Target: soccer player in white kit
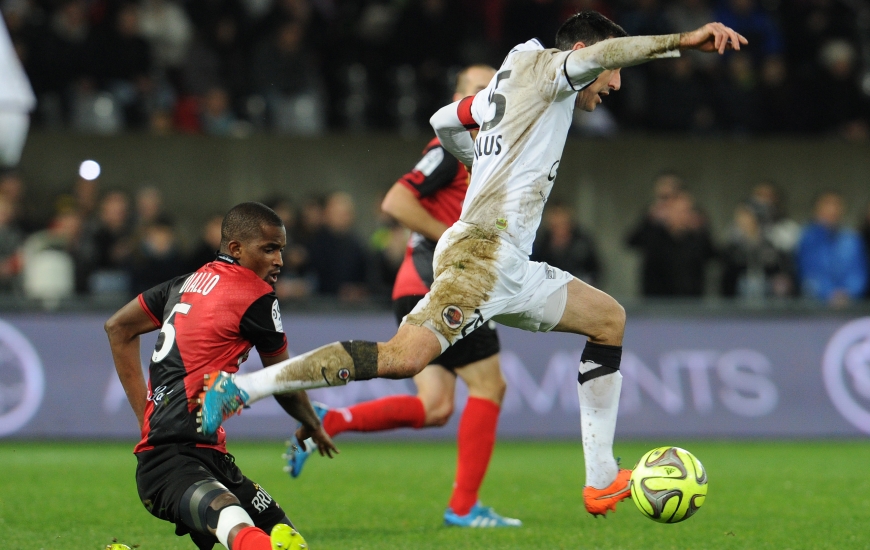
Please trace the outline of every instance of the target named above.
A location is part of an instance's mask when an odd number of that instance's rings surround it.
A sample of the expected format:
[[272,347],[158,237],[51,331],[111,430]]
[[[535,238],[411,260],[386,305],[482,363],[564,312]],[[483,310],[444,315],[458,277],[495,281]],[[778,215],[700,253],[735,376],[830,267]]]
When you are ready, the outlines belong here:
[[[585,507],[592,515],[604,515],[629,494],[630,470],[620,470],[612,450],[622,376],[619,372],[626,312],[613,298],[555,267],[529,260],[533,240],[556,175],[575,105],[592,112],[607,94],[620,88],[620,68],[664,57],[676,57],[683,48],[722,53],[748,43],[744,37],[716,22],[689,33],[629,38],[623,29],[597,12],[587,11],[574,15],[563,24],[556,36],[557,49],[544,49],[537,39],[515,46],[485,90],[440,109],[430,120],[444,148],[474,169],[461,217],[439,240],[434,259],[435,282],[388,343],[349,341],[333,343],[254,373],[236,376],[219,373],[207,377],[202,399],[201,430],[212,434],[223,420],[254,401],[275,393],[375,378],[404,378],[414,376],[448,347],[488,320],[527,330],[571,332],[588,337],[577,375],[586,472]],[[479,128],[474,142],[467,130]]]

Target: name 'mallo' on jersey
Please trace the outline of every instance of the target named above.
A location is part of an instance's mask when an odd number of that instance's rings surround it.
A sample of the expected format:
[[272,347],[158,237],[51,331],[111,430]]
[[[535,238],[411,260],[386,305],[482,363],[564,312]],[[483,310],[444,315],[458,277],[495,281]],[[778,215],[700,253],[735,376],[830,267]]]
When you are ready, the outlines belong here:
[[[443,148],[437,138],[429,142],[423,152],[423,157],[411,171],[400,178],[397,182],[410,190],[419,201],[421,206],[433,217],[448,226],[452,226],[459,218],[464,197],[468,188],[468,172],[463,164]],[[427,293],[434,279],[433,266],[434,251],[437,243],[415,232],[410,235],[404,259],[397,273],[392,295],[393,300],[408,296],[421,296]]]
[[196,399],[201,391],[205,374],[219,370],[235,373],[254,346],[262,356],[276,356],[286,350],[287,342],[283,330],[278,302],[272,287],[250,270],[235,263],[231,257],[220,254],[218,259],[203,266],[194,273],[175,278],[140,294],[137,300],[155,325],[161,329],[149,367],[148,395],[142,437],[134,452],[138,453],[166,443],[195,443],[197,447],[212,448],[225,453],[225,432],[221,427],[215,435],[207,436],[197,432]]
[[466,128],[481,127],[474,145],[474,163],[469,187],[460,220],[494,229],[526,253],[530,254],[544,206],[556,177],[566,138],[572,121],[576,94],[594,81],[604,68],[592,63],[583,77],[569,80],[566,70],[567,59],[572,52],[545,48],[536,40],[531,40],[512,49],[485,90],[460,102],[458,106],[458,117]]

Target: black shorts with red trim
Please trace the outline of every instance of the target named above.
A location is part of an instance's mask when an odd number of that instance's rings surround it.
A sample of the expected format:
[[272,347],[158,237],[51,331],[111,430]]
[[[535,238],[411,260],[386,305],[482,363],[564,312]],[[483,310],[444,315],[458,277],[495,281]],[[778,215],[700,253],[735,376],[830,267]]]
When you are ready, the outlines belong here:
[[[429,364],[439,365],[451,371],[467,365],[487,358],[499,352],[500,346],[497,332],[495,328],[495,322],[490,321],[483,324],[449,348]],[[405,316],[410,313],[423,296],[406,296],[393,300],[393,311],[399,324]]]
[[136,454],[138,462],[136,473],[137,488],[142,503],[151,514],[158,518],[176,524],[175,534],[179,536],[188,535],[200,550],[210,550],[220,542],[214,535],[197,531],[195,527],[185,524],[180,508],[183,495],[195,483],[203,481],[218,481],[237,497],[241,505],[253,520],[255,525],[269,534],[276,524],[283,523],[292,525],[283,510],[262,487],[243,475],[240,469],[236,466],[234,456],[213,449],[199,448],[192,444],[165,444]]

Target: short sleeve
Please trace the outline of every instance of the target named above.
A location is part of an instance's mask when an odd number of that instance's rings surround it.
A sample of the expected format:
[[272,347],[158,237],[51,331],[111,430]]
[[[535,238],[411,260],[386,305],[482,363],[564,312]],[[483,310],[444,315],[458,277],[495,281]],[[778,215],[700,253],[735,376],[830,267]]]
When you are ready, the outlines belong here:
[[397,181],[411,190],[417,198],[423,198],[432,195],[437,191],[450,185],[456,177],[459,166],[458,160],[439,145],[435,145],[428,150],[414,168]]
[[145,291],[138,296],[138,300],[142,308],[152,321],[158,328],[162,326],[163,315],[170,291],[177,279],[172,279]]
[[276,294],[272,292],[264,295],[252,303],[242,317],[240,324],[240,334],[255,347],[261,356],[275,356],[286,350],[287,342],[283,329],[280,310]]

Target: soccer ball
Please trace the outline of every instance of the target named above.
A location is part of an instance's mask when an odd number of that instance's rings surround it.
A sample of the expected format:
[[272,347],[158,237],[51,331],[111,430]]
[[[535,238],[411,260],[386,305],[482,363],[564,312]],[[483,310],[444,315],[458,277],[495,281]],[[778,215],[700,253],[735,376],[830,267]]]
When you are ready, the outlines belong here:
[[701,462],[689,452],[679,447],[659,447],[648,452],[642,457],[632,472],[630,483],[632,499],[642,514],[655,521],[663,523],[676,523],[687,519],[696,513],[705,500],[707,492],[707,474]]
[[105,550],[133,550],[128,546],[124,544],[118,543],[113,543],[113,544],[106,545]]

